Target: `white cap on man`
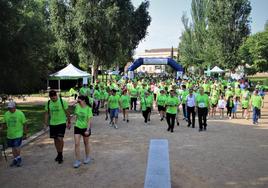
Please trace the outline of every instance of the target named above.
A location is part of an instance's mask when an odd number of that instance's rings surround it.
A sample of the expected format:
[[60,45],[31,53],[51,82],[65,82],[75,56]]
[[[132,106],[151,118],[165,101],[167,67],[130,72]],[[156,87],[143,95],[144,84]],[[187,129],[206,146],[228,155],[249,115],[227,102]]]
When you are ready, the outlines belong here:
[[11,101],[9,103],[8,101],[7,108],[15,108],[16,106],[15,102]]

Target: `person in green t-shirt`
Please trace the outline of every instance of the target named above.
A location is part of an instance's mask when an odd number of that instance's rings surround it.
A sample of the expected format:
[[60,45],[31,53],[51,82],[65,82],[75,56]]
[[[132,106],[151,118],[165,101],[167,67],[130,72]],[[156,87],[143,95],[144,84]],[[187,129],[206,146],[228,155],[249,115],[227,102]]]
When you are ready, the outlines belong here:
[[123,94],[120,98],[120,106],[122,110],[123,114],[123,121],[129,122],[128,113],[128,112],[130,105],[130,97],[127,93],[127,92],[126,88],[124,91],[123,89]]
[[158,108],[158,110],[160,114],[160,121],[164,121],[163,120],[165,116],[165,112],[166,110],[165,106],[165,102],[167,98],[166,93],[165,95],[165,90],[160,90],[160,94],[157,95],[156,100]]
[[145,91],[144,94],[145,94],[144,96],[140,98],[140,103],[142,114],[144,118],[144,122],[146,126],[147,125],[150,111],[152,109],[150,108],[151,100],[152,100],[149,92],[147,91]]
[[186,88],[186,85],[182,85],[181,99],[182,103],[183,115],[184,118],[182,119],[187,121],[187,112],[186,99],[187,95],[188,97],[189,92]]
[[245,88],[245,89],[241,91],[241,95],[240,99],[241,97],[242,112],[242,117],[245,117],[247,120],[249,117],[249,109],[250,97],[250,93],[248,89],[249,88]]
[[12,153],[14,158],[10,166],[15,166],[20,167],[22,163],[22,159],[20,155],[21,151],[21,147],[23,136],[26,136],[27,132],[26,119],[24,113],[16,108],[15,102],[9,102],[7,106],[8,107],[8,111],[4,114],[4,129],[8,128],[7,129],[7,139],[8,147],[12,147]]
[[117,90],[113,89],[112,90],[112,95],[109,96],[108,101],[108,107],[110,110],[110,116],[111,122],[111,126],[114,126],[115,130],[116,129],[118,128],[117,124],[118,120],[119,108],[119,104],[120,96],[118,95],[116,95]]
[[253,114],[252,118],[253,120],[253,124],[258,124],[258,120],[260,116],[261,112],[261,107],[262,109],[264,107],[264,103],[262,98],[258,93],[260,92],[256,89],[254,92],[254,96],[253,94],[250,101],[251,105],[251,106],[253,110]]
[[58,154],[54,161],[57,161],[60,165],[63,161],[63,155],[62,155],[64,143],[63,137],[64,138],[66,126],[69,130],[71,126],[70,115],[70,114],[68,110],[68,103],[60,97],[59,98],[55,90],[51,90],[49,93],[50,100],[45,104],[45,116],[44,129],[45,131],[49,125],[50,137],[54,139],[55,148],[56,148]]
[[100,91],[98,86],[95,86],[93,96],[94,103],[93,104],[93,114],[95,115],[99,115],[99,110],[101,99]]
[[75,160],[74,165],[73,163],[74,168],[78,168],[81,164],[80,157],[80,141],[82,135],[85,148],[85,155],[84,164],[86,164],[90,163],[91,159],[89,155],[90,154],[89,137],[91,134],[92,123],[91,122],[93,116],[92,112],[92,108],[90,106],[89,102],[88,97],[84,96],[80,95],[82,96],[79,96],[77,101],[78,103],[75,108],[74,115],[75,126],[74,127],[75,150]]
[[176,98],[176,94],[174,90],[170,90],[170,95],[171,96],[167,97],[165,104],[166,108],[166,118],[168,126],[167,132],[168,131],[173,132],[174,130],[175,121],[178,108],[179,102],[179,100],[177,96]]
[[209,98],[207,94],[204,93],[204,90],[201,86],[199,89],[199,94],[197,94],[196,99],[196,106],[198,110],[197,109],[198,114],[199,128],[199,132],[204,131],[202,130],[206,131],[207,127],[207,118],[208,112],[210,108]]
[[129,90],[129,94],[131,99],[131,111],[134,107],[134,111],[137,111],[136,107],[137,105],[138,91],[137,84],[135,83],[133,83],[133,87]]

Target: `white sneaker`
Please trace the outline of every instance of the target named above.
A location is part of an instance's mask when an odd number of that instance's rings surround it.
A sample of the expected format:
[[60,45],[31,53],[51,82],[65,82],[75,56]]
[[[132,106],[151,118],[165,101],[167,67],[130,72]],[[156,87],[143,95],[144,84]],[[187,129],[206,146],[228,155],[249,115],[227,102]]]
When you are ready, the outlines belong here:
[[81,164],[81,161],[77,160],[76,159],[73,165],[74,168],[79,168]]
[[118,126],[115,124],[114,123],[114,128],[117,129],[118,129]]
[[91,162],[91,158],[90,157],[86,157],[84,160],[84,164],[89,164]]
[[149,124],[146,122],[144,122],[144,125],[147,126]]

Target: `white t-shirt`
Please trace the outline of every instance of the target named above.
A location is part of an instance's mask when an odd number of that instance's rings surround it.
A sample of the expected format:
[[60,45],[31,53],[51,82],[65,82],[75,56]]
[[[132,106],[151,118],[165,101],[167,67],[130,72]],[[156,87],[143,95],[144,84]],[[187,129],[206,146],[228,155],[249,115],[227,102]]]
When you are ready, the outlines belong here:
[[192,94],[191,98],[190,95],[188,95],[186,101],[187,99],[187,106],[190,107],[194,107],[195,105],[195,96],[196,95]]
[[218,102],[218,108],[222,108],[220,109],[225,108],[226,104],[226,101],[223,99],[219,99]]

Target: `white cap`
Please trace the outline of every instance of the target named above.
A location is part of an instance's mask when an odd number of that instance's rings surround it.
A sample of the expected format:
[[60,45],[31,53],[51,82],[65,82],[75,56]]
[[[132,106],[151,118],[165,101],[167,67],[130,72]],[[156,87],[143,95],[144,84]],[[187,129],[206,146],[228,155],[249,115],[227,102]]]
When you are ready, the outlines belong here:
[[16,106],[15,102],[11,102],[13,101],[9,102],[8,101],[7,108],[15,108]]

